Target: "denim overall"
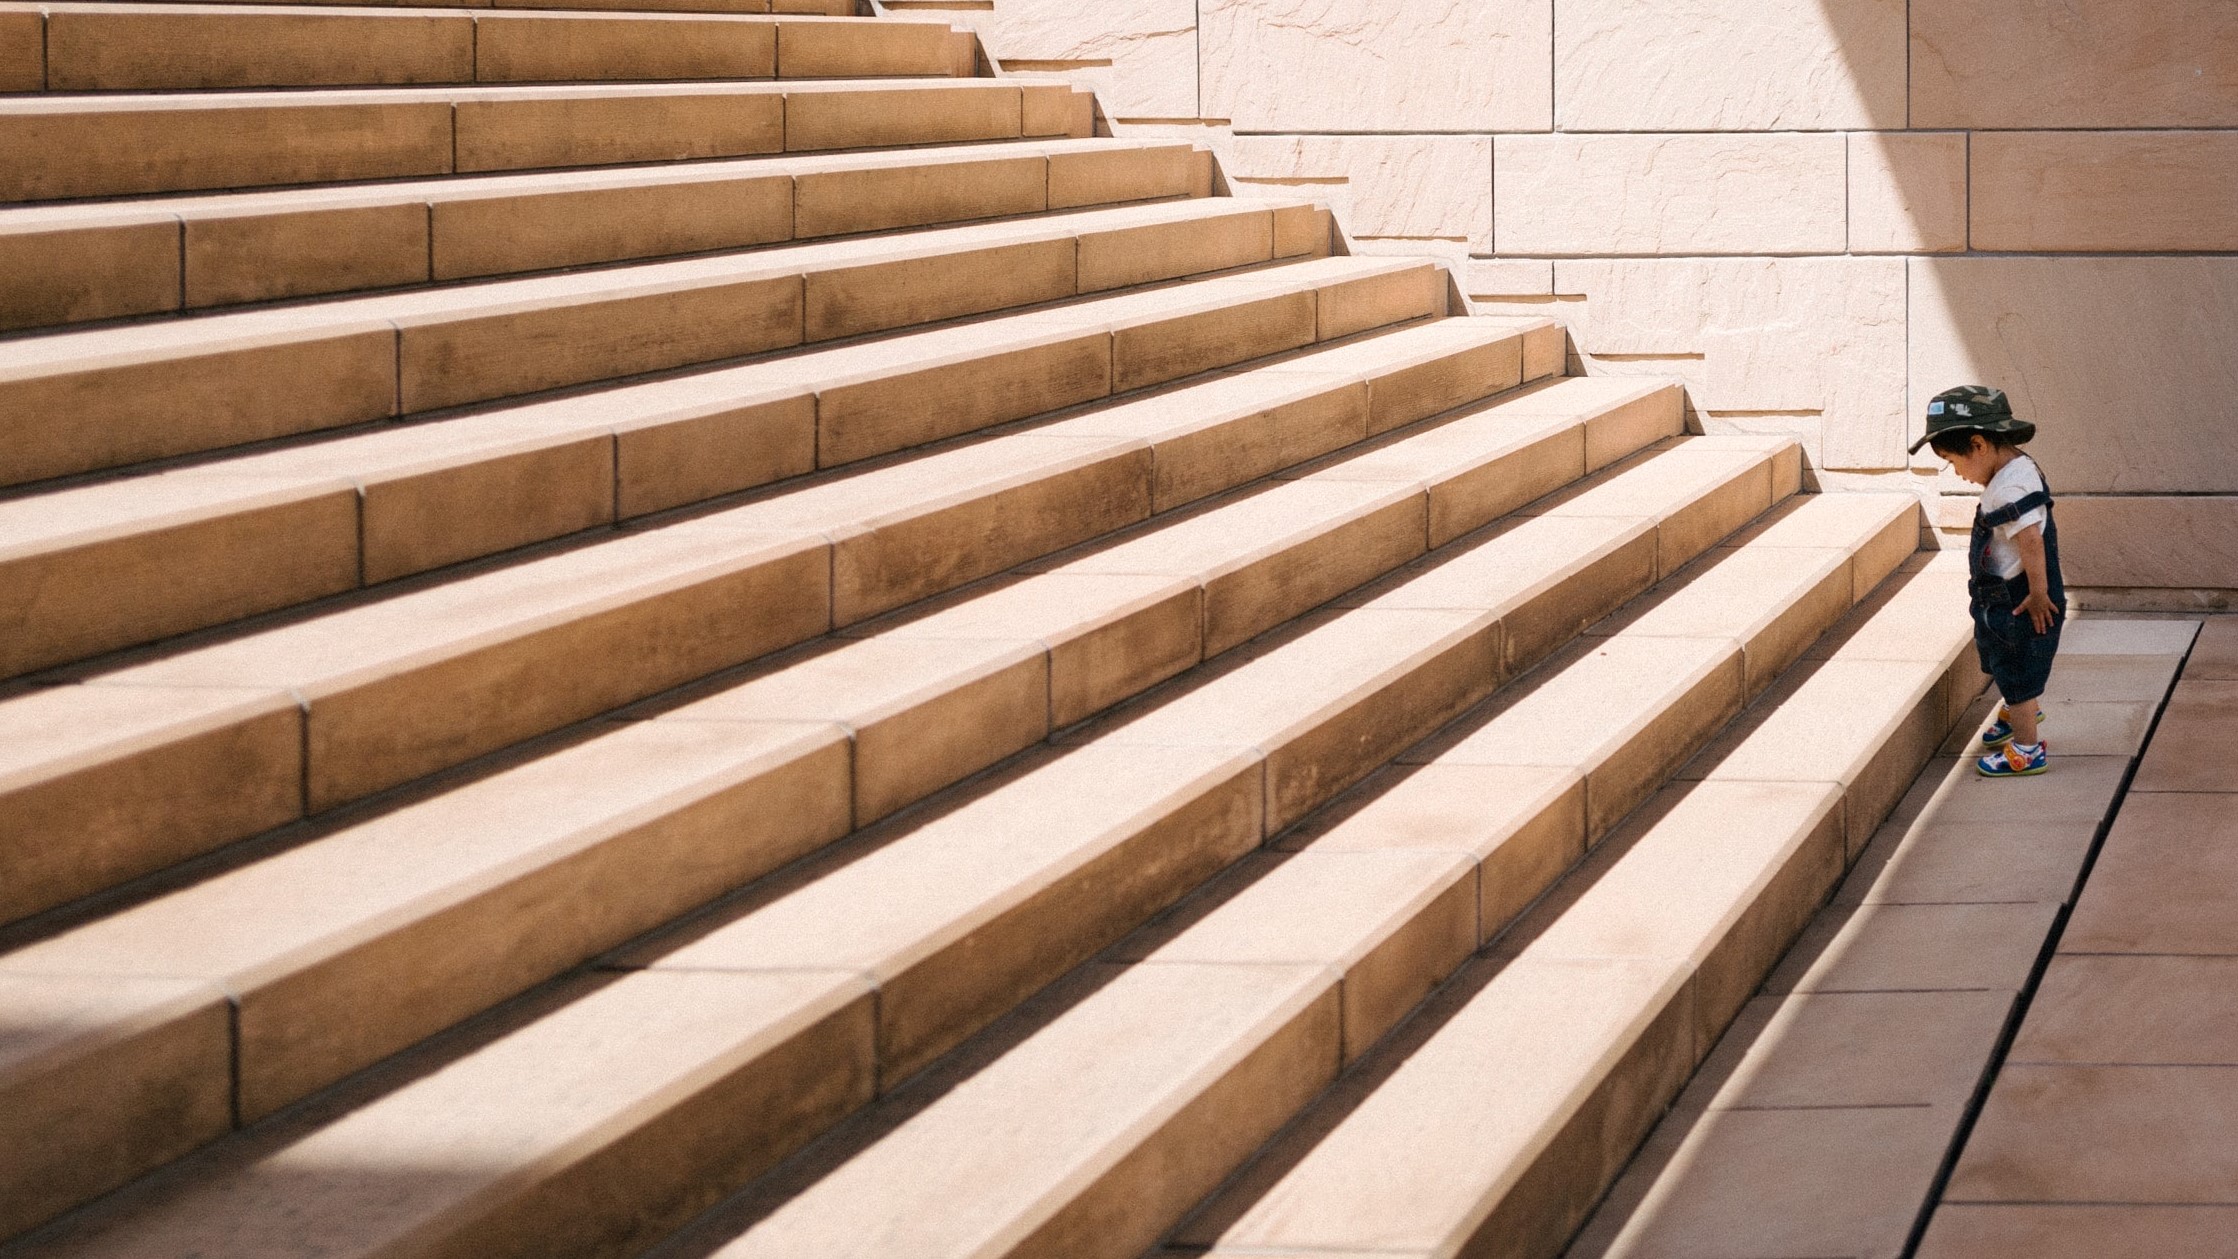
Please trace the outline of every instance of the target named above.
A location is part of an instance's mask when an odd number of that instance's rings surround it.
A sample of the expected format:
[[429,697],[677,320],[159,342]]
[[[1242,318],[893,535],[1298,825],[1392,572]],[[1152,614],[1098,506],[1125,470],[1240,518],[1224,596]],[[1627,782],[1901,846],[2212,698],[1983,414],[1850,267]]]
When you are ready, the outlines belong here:
[[[2006,703],[2015,704],[2040,697],[2047,682],[2067,611],[2053,499],[2046,479],[2045,488],[1997,510],[1984,512],[1977,507],[1969,548],[1969,594],[1977,651],[1983,671],[1991,675]],[[2042,531],[2049,593],[2056,614],[2048,632],[2038,635],[2030,621],[2014,612],[2031,591],[2026,571],[2002,579],[1991,572],[1987,553],[1994,530],[2039,507],[2047,509]]]

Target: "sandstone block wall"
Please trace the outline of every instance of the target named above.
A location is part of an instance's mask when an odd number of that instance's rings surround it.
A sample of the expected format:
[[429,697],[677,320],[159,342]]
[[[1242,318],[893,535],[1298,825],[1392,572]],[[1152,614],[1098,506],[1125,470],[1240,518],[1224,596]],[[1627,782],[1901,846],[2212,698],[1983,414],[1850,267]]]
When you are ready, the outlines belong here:
[[1343,217],[1358,250],[1444,254],[1481,308],[1553,313],[1569,323],[1581,371],[1683,377],[1703,428],[1798,433],[1826,488],[1905,485],[1939,498],[1941,519],[1964,523],[1968,488],[1904,454],[1927,396],[1954,383],[1998,383],[2044,426],[2040,457],[2073,508],[2070,568],[2079,585],[2238,592],[2238,3],[2222,0],[1112,0],[920,0],[973,24],[1007,70],[1063,74],[1097,87],[1114,131],[1185,133],[1217,149],[1232,186],[1324,195]]

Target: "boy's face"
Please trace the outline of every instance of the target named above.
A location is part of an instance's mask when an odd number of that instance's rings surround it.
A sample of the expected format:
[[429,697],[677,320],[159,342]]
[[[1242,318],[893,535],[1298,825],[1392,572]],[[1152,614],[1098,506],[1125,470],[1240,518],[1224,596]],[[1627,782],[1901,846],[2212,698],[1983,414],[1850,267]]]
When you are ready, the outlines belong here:
[[1997,448],[1978,433],[1970,435],[1968,448],[1963,453],[1955,453],[1936,447],[1936,452],[1962,480],[1972,484],[1985,486],[1997,470],[1996,462]]

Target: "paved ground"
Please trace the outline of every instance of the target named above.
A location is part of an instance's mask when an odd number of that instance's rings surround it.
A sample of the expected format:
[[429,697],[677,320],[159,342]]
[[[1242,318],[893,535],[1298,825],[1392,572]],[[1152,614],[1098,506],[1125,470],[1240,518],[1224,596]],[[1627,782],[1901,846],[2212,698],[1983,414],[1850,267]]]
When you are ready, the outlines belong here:
[[1921,1259],[2051,1259],[2238,1256],[2238,755],[2238,619],[2217,619],[2203,630],[1926,1235]]
[[[1980,780],[1963,754],[1993,705],[1987,696],[1872,841],[1831,905],[1819,915],[1712,1056],[1572,1248],[1572,1259],[1768,1259],[1798,1256],[1903,1256],[2005,1033],[2120,796],[2121,788],[2199,625],[2194,621],[2108,619],[2073,623],[2045,707],[2056,772],[2016,783]],[[2004,1080],[1966,1155],[1970,1166],[1986,1140],[2060,1147],[2087,1160],[2091,1142],[2014,1126],[2037,1121],[2005,1101]],[[2222,1109],[2201,1121],[2238,1133],[2238,1077],[2199,1087],[2222,1092]],[[1968,1238],[1940,1256],[2044,1255],[2028,1243],[2000,1251]],[[2216,902],[2238,955],[2238,878],[2221,879],[2230,896]],[[2238,1190],[2238,1139],[2226,1138],[2227,1160],[2203,1172]],[[2219,1061],[2238,1063],[2238,1021],[2227,1020],[2229,1050]],[[2223,1009],[2238,1014],[2238,983],[2221,982]],[[2224,703],[2225,739],[2238,734],[2238,703]],[[2224,835],[2238,840],[2238,810],[2225,809]],[[2238,679],[2238,638],[2232,638],[2227,676]],[[1939,1234],[1951,1227],[1954,1205],[1935,1218]],[[2163,724],[2156,749],[2171,748],[2170,724]],[[2126,811],[2117,838],[2135,830]],[[2220,1226],[2238,1233],[2238,1210]]]

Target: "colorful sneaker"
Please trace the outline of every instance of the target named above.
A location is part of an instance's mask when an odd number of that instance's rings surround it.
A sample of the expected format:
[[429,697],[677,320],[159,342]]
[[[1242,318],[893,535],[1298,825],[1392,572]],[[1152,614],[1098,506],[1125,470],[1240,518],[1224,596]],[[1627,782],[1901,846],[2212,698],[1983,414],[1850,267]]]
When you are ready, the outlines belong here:
[[2030,748],[2013,741],[1977,761],[1977,772],[1984,777],[1996,778],[2030,776],[2045,773],[2048,769],[2048,742],[2042,741]]
[[[2004,708],[2000,706],[1998,719],[1980,735],[1980,745],[1984,751],[1996,750],[2010,743],[2012,739],[2012,729]],[[2036,716],[2040,725],[2045,719],[2045,712],[2039,706]]]

